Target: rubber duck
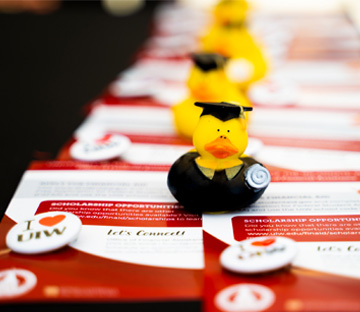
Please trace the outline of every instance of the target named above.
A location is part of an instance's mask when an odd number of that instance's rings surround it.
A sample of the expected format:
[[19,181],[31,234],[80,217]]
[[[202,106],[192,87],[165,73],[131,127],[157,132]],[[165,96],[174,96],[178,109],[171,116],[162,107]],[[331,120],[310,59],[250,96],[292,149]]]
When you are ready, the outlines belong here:
[[264,166],[251,157],[244,154],[248,140],[246,129],[245,111],[251,111],[253,108],[240,106],[225,102],[213,102],[205,103],[196,101],[195,105],[203,109],[197,126],[194,132],[193,139],[194,149],[180,157],[171,167],[168,174],[167,184],[170,191],[173,195],[186,210],[193,213],[230,211],[242,209],[253,203],[261,197],[270,182],[270,173]]
[[189,96],[178,104],[172,107],[173,118],[176,130],[179,136],[191,141],[194,130],[198,122],[201,112],[201,108],[194,105],[194,102],[220,101],[223,100],[230,102],[237,103],[243,106],[252,106],[247,98],[238,88],[235,84],[230,82],[224,70],[226,58],[219,54],[211,53],[195,53],[191,55],[194,65],[189,75],[187,86],[189,90]]
[[203,50],[207,52],[219,53],[229,58],[227,69],[229,78],[238,85],[241,89],[246,90],[250,84],[264,77],[267,69],[267,61],[261,50],[259,44],[254,39],[246,27],[246,18],[249,7],[246,1],[240,0],[224,0],[219,2],[214,11],[214,15],[215,19],[214,24],[206,35],[201,40]]

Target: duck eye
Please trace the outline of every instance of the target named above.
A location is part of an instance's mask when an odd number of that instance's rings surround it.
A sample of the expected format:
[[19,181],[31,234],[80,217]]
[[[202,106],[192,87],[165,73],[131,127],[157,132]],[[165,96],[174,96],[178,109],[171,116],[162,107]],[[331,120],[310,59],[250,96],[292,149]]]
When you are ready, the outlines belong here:
[[220,129],[217,129],[218,132],[220,132]]
[[231,130],[227,130],[228,134],[230,131]]

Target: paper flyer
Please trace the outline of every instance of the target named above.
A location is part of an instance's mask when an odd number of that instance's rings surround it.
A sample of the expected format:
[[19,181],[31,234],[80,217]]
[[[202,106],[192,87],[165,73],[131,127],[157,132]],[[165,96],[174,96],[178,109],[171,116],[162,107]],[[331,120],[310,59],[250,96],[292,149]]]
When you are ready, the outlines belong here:
[[[360,306],[360,301],[358,297],[360,272],[360,213],[359,178],[352,178],[336,180],[336,175],[330,180],[320,178],[316,181],[304,183],[289,179],[285,182],[272,181],[266,193],[259,201],[244,211],[219,215],[203,214],[205,265],[204,273],[205,311],[324,311],[325,305],[327,311],[357,311]],[[219,258],[224,249],[230,245],[235,245],[246,239],[257,237],[260,241],[267,237],[283,237],[294,239],[298,249],[297,254],[291,266],[273,272],[258,274],[237,274],[222,268]]]
[[[353,111],[315,109],[273,108],[255,107],[252,113],[252,121],[248,128],[249,142],[246,154],[253,155],[261,161],[266,164],[289,170],[308,171],[324,171],[359,170],[360,157],[358,153],[360,149],[359,127],[357,123],[357,114]],[[146,105],[140,100],[137,106],[124,103],[116,105],[109,105],[100,102],[92,111],[87,119],[79,126],[74,135],[74,139],[70,140],[59,153],[58,160],[73,160],[68,148],[77,140],[103,134],[118,134],[127,136],[131,142],[130,148],[117,159],[127,163],[142,164],[170,165],[178,158],[193,147],[192,142],[179,137],[176,133],[172,124],[172,117],[170,108],[151,105]]]
[[[8,289],[1,298],[2,303],[22,303],[39,301],[52,302],[77,301],[109,301],[113,302],[160,301],[199,301],[202,293],[202,280],[203,254],[201,218],[187,213],[172,198],[166,187],[166,171],[156,170],[145,172],[139,168],[123,170],[119,167],[115,170],[62,170],[58,170],[59,166],[39,162],[26,172],[4,217],[1,225],[1,275],[2,287]],[[79,217],[82,223],[82,227],[79,238],[67,247],[52,253],[40,255],[23,255],[10,252],[5,245],[5,237],[9,228],[18,222],[47,211],[70,212]],[[32,276],[33,284],[25,293],[18,293],[22,279],[29,280],[22,272]],[[38,239],[47,239],[44,235],[25,232],[23,240]]]

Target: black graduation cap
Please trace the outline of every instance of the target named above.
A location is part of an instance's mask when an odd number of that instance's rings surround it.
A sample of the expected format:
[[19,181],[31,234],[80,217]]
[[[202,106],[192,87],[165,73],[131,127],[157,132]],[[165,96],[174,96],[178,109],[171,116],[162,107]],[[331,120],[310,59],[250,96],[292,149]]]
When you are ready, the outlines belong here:
[[223,121],[226,121],[234,118],[243,117],[243,112],[248,111],[252,111],[252,107],[241,106],[225,102],[195,102],[195,105],[203,108],[203,112],[202,112],[201,116],[207,115],[211,115]]
[[223,68],[225,63],[227,59],[226,57],[216,53],[192,53],[192,58],[196,66],[200,68],[201,70],[205,71],[209,71],[214,69]]

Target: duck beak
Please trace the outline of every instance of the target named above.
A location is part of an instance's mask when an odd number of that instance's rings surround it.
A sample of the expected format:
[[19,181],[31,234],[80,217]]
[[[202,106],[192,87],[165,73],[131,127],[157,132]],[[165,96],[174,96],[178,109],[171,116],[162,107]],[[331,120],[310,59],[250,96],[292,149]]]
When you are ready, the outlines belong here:
[[238,153],[238,149],[231,143],[230,139],[225,136],[221,136],[209,143],[204,146],[204,149],[210,153],[215,157],[221,159],[223,159]]

